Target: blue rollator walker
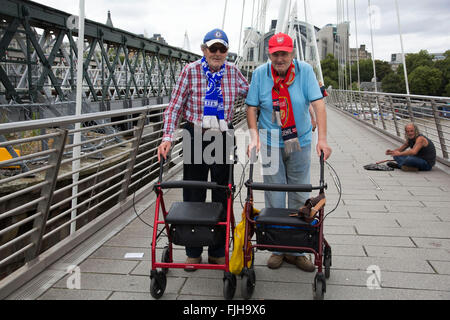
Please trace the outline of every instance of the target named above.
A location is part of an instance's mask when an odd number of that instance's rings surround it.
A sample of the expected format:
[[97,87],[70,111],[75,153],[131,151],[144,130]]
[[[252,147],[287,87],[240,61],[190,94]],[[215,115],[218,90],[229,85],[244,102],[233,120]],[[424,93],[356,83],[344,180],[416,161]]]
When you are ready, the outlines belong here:
[[[245,300],[252,297],[256,283],[255,271],[252,262],[251,267],[247,267],[254,257],[254,248],[259,249],[273,251],[308,253],[314,254],[314,261],[317,271],[314,279],[313,292],[314,299],[323,300],[326,289],[326,279],[330,278],[331,256],[331,248],[325,239],[323,231],[325,195],[324,190],[328,187],[324,182],[324,156],[322,152],[320,159],[320,181],[319,186],[306,185],[267,184],[253,182],[253,164],[256,157],[255,150],[253,148],[251,159],[249,178],[245,184],[247,188],[247,196],[245,206],[245,214],[246,218],[244,248],[244,267],[241,273],[241,293]],[[301,211],[282,208],[264,208],[258,214],[254,214],[253,207],[253,190],[292,192],[310,192],[314,190],[319,190],[319,197],[308,199],[304,206],[309,202],[310,210],[307,217],[300,215]],[[256,242],[251,240],[256,232]]]

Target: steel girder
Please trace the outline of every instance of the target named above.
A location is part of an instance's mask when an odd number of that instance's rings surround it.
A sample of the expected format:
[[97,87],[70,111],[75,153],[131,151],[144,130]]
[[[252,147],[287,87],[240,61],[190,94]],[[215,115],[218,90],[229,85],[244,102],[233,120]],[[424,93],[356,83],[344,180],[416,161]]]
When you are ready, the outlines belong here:
[[[67,22],[71,14],[29,1],[19,0],[3,0],[0,9],[0,104],[66,101],[74,93],[76,80],[77,48],[77,30],[69,30]],[[160,97],[169,95],[179,73],[184,65],[200,58],[200,56],[175,47],[162,44],[132,33],[89,20],[85,20],[85,46],[83,76],[84,97],[91,101],[125,100],[139,98]]]

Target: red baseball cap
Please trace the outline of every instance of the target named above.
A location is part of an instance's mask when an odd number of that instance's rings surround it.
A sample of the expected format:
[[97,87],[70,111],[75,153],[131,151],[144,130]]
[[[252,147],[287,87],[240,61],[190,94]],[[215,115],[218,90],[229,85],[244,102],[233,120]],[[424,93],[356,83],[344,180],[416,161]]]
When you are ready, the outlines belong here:
[[275,52],[280,51],[292,52],[293,50],[293,41],[291,37],[286,34],[282,33],[278,33],[273,36],[269,39],[269,53],[271,54]]

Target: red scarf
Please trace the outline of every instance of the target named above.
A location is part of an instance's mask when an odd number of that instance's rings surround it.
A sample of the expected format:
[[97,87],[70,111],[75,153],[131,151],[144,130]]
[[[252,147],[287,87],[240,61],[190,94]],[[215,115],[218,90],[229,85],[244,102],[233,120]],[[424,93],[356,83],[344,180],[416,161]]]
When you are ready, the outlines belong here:
[[277,123],[281,128],[282,137],[285,145],[285,152],[288,154],[294,151],[300,150],[300,148],[292,105],[288,89],[295,79],[295,66],[292,62],[286,74],[285,78],[281,78],[271,65],[271,71],[274,83],[272,90],[273,110],[272,117],[272,121]]

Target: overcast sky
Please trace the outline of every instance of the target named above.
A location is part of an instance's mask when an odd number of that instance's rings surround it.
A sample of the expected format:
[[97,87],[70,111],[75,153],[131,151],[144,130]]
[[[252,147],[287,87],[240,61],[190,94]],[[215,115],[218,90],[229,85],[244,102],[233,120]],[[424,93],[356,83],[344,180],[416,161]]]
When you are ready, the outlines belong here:
[[[138,34],[146,33],[150,36],[158,32],[165,38],[169,45],[182,47],[186,31],[188,35],[192,51],[200,54],[199,48],[205,34],[213,28],[222,28],[225,0],[85,0],[85,18],[105,24],[107,17],[107,11],[110,10],[114,27]],[[432,53],[440,53],[450,49],[450,0],[398,0],[405,52],[417,52],[421,49],[425,49]],[[374,58],[389,61],[391,54],[401,52],[396,11],[394,0],[371,0],[374,26]],[[368,0],[339,0],[339,3],[349,4],[348,15],[351,25],[351,47],[356,47],[354,9],[354,1],[356,2],[358,37],[358,44],[364,44],[372,53],[369,27]],[[307,21],[321,28],[327,24],[337,22],[337,0],[307,0]],[[238,52],[242,11],[244,0],[228,0],[224,29],[229,38],[231,51]],[[79,0],[37,0],[37,2],[78,16]],[[266,31],[268,31],[270,20],[278,18],[278,10],[281,0],[269,0],[269,8],[267,12]],[[254,2],[256,7],[259,0],[245,0],[243,28],[251,26],[252,8]],[[304,0],[298,0],[299,18],[304,21]],[[347,6],[343,12],[347,21]]]

